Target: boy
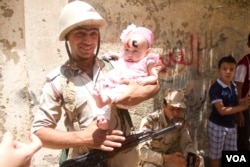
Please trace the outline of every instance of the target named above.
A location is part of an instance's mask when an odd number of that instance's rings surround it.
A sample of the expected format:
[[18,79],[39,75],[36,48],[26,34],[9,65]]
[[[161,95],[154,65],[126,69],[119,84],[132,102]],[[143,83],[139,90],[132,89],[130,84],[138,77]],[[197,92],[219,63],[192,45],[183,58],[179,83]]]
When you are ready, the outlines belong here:
[[210,147],[209,151],[210,167],[220,167],[220,162],[223,150],[230,151],[237,151],[237,130],[235,125],[236,117],[236,113],[240,112],[249,108],[249,97],[246,99],[242,99],[239,104],[237,93],[237,88],[233,80],[235,74],[236,68],[236,61],[230,54],[229,56],[221,58],[218,63],[218,73],[219,77],[216,82],[213,83],[210,88],[209,93],[210,100],[212,104],[212,111],[210,114],[207,127]]

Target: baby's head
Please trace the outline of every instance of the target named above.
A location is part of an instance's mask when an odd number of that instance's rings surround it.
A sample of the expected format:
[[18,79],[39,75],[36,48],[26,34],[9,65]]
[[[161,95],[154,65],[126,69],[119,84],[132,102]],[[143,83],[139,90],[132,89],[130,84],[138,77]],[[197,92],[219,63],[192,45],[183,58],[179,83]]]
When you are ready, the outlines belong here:
[[152,31],[147,28],[143,27],[137,27],[133,24],[131,25],[130,25],[124,30],[123,31],[120,37],[121,40],[124,45],[124,53],[125,59],[127,59],[129,61],[138,61],[147,55],[150,51],[154,38]]

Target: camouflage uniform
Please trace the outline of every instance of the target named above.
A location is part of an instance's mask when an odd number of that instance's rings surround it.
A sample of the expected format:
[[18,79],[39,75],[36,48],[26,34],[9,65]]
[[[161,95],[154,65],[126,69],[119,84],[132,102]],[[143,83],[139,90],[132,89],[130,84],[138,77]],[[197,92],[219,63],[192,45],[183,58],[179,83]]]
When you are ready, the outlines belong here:
[[[83,130],[96,118],[97,113],[95,113],[98,109],[92,95],[92,93],[94,86],[100,84],[104,79],[105,75],[105,68],[101,68],[106,65],[98,59],[97,60],[93,68],[93,81],[82,71],[78,69],[74,69],[70,77],[66,78],[63,74],[65,70],[65,66],[60,67],[56,69],[47,75],[47,80],[43,88],[41,98],[40,106],[35,116],[35,119],[33,123],[32,131],[33,133],[38,130],[42,128],[47,127],[56,128],[58,123],[65,110],[65,126],[68,131]],[[138,155],[135,149],[132,149],[125,152],[118,153],[114,158],[108,160],[108,166],[113,167],[137,167]],[[118,129],[123,131],[125,135],[131,134],[130,125],[126,116],[115,107],[112,107],[109,129]],[[85,147],[77,147],[75,148],[71,148],[69,151],[68,159],[82,154],[89,150]],[[63,96],[62,98],[59,96]]]
[[[140,165],[143,167],[175,167],[176,165],[171,163],[163,162],[163,159],[162,154],[170,154],[176,152],[180,152],[184,153],[184,156],[187,152],[191,152],[196,153],[196,150],[195,150],[190,136],[188,130],[186,126],[184,126],[184,127],[180,129],[176,129],[172,130],[149,141],[142,143],[139,147],[139,151]],[[170,124],[170,120],[166,119],[165,115],[163,110],[159,110],[155,112],[150,114],[146,117],[142,119],[141,123],[140,128],[141,131],[146,129],[157,130],[162,129]]]

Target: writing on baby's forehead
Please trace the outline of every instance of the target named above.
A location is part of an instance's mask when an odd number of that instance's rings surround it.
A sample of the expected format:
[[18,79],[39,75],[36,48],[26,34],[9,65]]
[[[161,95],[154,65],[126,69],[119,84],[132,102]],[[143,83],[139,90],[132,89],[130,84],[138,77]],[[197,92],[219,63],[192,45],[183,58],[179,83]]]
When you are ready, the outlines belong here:
[[137,40],[129,39],[128,38],[126,45],[128,48],[133,47],[138,48],[138,44]]
[[133,47],[135,48],[139,48],[144,45],[142,44],[147,42],[145,40],[143,37],[137,36],[132,36],[129,38],[128,39],[126,43],[126,46],[129,48]]

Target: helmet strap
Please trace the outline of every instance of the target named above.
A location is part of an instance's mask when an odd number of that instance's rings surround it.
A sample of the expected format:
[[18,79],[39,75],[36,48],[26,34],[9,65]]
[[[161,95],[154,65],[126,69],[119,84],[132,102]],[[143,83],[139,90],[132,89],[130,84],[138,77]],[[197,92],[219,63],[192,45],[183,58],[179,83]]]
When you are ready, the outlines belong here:
[[66,50],[70,61],[72,57],[71,55],[71,52],[70,52],[68,44],[68,40],[65,40],[65,44]]
[[97,56],[99,52],[100,46],[100,38],[101,40],[100,35],[100,31],[99,33],[98,40],[97,49],[96,47],[96,52],[95,56]]
[[73,67],[76,67],[76,63],[72,58],[72,56],[68,45],[68,41],[66,39],[65,41],[65,45],[68,56],[69,60],[67,62],[70,67],[71,65],[69,64],[73,63],[74,64]]

